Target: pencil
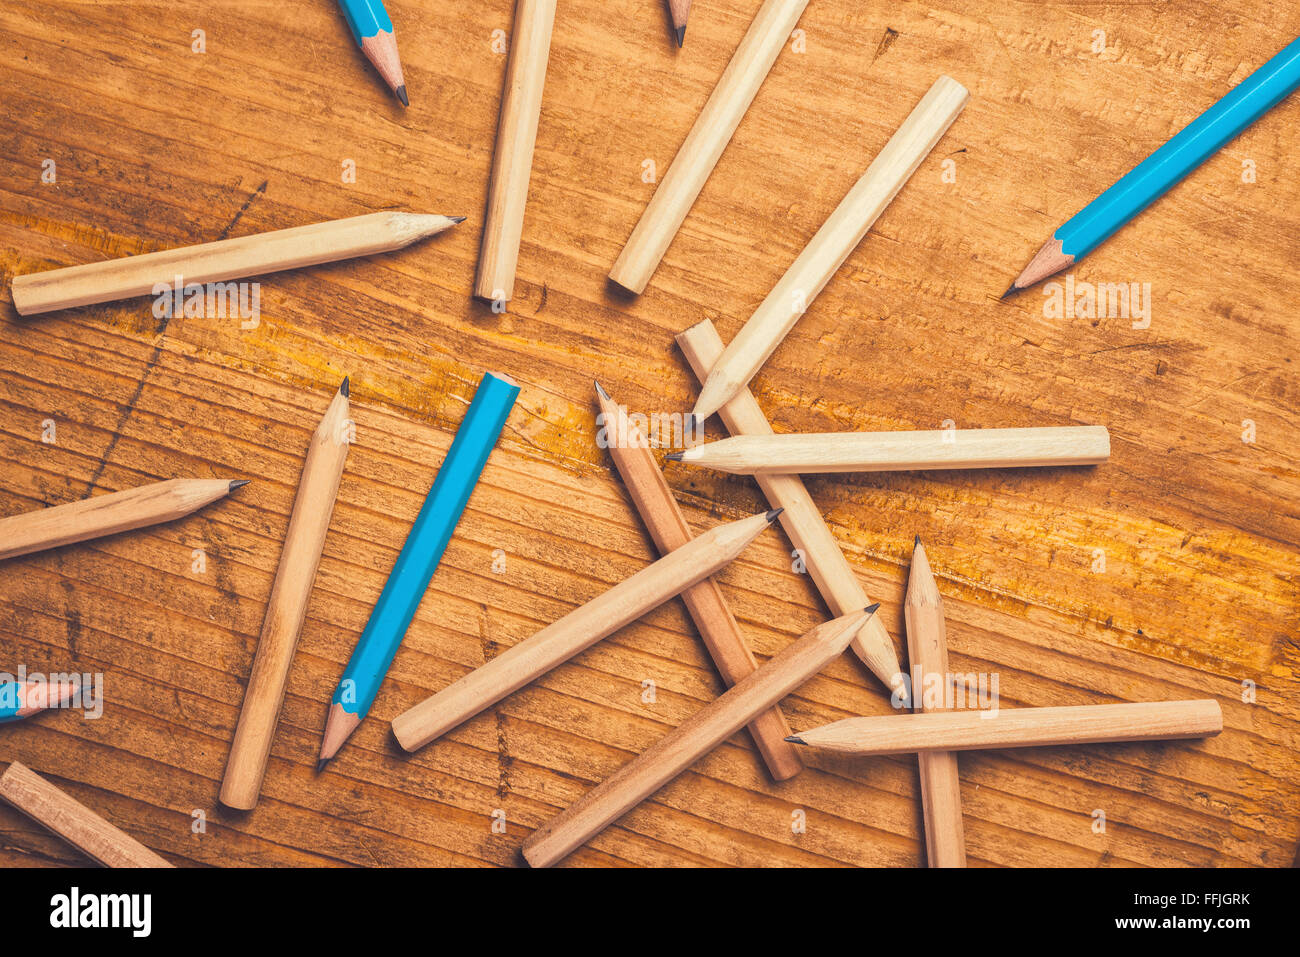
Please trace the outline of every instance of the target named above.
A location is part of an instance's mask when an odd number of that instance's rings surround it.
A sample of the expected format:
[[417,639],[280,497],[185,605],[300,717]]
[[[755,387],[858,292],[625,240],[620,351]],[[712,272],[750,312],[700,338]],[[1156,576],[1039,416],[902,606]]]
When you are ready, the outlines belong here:
[[646,286],[792,32],[809,0],[765,0],[633,231],[608,277],[633,293],[640,294]]
[[513,380],[499,373],[485,373],[443,463],[410,532],[335,691],[327,717],[317,771],[333,758],[368,712],[432,578],[502,430],[520,390]]
[[677,44],[679,48],[683,46],[687,23],[692,0],[668,0],[669,11],[672,21]]
[[[651,451],[646,436],[597,382],[596,389],[605,431],[619,438],[609,444],[609,451],[638,512],[659,552],[663,555],[690,542],[691,531]],[[722,677],[729,687],[753,672],[758,666],[715,579],[708,577],[680,594]],[[786,780],[802,770],[802,761],[788,741],[789,727],[778,708],[759,715],[748,729],[773,779]]]
[[[946,640],[946,626],[941,598],[923,546],[917,535],[904,605],[910,662],[914,677],[922,679],[921,687],[912,686],[912,708],[928,712],[942,709],[944,702],[940,701],[937,708],[928,705],[923,689],[927,687],[926,679],[936,675],[944,688],[951,681]],[[966,867],[966,860],[958,768],[955,754],[943,750],[919,753],[920,781],[928,863],[930,867]]]
[[381,0],[340,0],[340,4],[355,39],[363,52],[404,107],[410,105],[391,20]]
[[202,479],[173,479],[114,493],[98,496],[0,519],[0,560],[19,556],[167,522],[183,517],[225,496],[250,480]]
[[475,294],[480,299],[503,303],[512,300],[526,204],[557,0],[517,0],[513,29],[488,192],[488,204],[476,275]]
[[345,378],[326,410],[310,441],[265,617],[219,795],[222,803],[234,809],[251,810],[258,800],[288,682],[289,671],[309,603],[351,441],[349,380]]
[[171,294],[181,299],[204,294],[203,285],[395,250],[448,229],[465,218],[388,211],[279,230],[152,253],[16,276],[11,283],[11,295],[18,314],[28,315],[146,295]]
[[19,680],[0,683],[0,723],[22,719],[46,710],[65,706],[80,690],[80,682],[74,679],[52,676],[50,681]]
[[844,651],[867,617],[875,612],[875,606],[819,625],[695,714],[533,833],[523,844],[523,856],[533,868],[554,865],[686,769],[758,715],[772,707]]
[[795,434],[734,436],[668,455],[669,459],[739,474],[823,473],[1090,465],[1105,462],[1109,455],[1109,434],[1103,426],[1070,426],[1066,427]]
[[415,751],[583,651],[728,564],[777,517],[773,511],[716,527],[678,548],[519,643],[397,717],[392,726],[397,741],[406,751]]
[[752,379],[856,247],[959,115],[969,98],[969,91],[948,76],[939,77],[752,315],[708,374],[692,413],[702,419],[714,413]]
[[[817,588],[834,614],[841,615],[872,604],[798,475],[760,475],[754,477],[771,507],[781,509],[780,521]],[[888,689],[907,693],[894,644],[880,616],[873,614],[854,639],[851,648]],[[723,343],[711,321],[706,319],[676,336],[676,342],[701,383],[723,351]],[[718,411],[722,421],[733,435],[769,435],[773,432],[763,411],[748,388],[744,388]]]
[[1073,265],[1149,206],[1300,85],[1300,38],[1297,38],[1053,233],[1002,297],[1035,284]]
[[1209,699],[1164,702],[986,710],[849,718],[796,734],[792,742],[823,750],[855,755],[885,755],[918,752],[951,751],[1185,739],[1218,735],[1222,730],[1222,713],[1217,701]]
[[0,777],[0,797],[31,818],[100,863],[108,867],[169,868],[173,865],[15,760]]

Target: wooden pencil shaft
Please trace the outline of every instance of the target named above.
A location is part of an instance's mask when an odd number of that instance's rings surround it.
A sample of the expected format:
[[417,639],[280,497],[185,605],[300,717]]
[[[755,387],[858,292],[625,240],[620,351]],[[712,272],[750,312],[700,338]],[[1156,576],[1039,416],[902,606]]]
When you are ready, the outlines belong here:
[[[918,757],[928,865],[932,867],[966,867],[963,823],[957,760],[953,752],[922,752]],[[950,673],[943,608],[925,552],[918,540],[916,544],[904,608],[910,664],[923,675],[938,675],[945,681]],[[927,711],[920,689],[913,688],[912,705]]]
[[767,710],[814,675],[849,645],[853,634],[859,630],[866,613],[858,612],[819,625],[658,741],[531,835],[523,845],[524,857],[533,868],[555,864],[709,752],[759,714]]
[[809,0],[765,0],[684,142],[672,162],[608,276],[633,293],[641,293],[654,272],[797,23]]
[[398,716],[391,725],[398,742],[408,751],[416,750],[532,681],[721,568],[735,558],[772,520],[762,514],[715,528],[682,546],[610,589]]
[[811,433],[758,436],[738,436],[694,447],[683,453],[680,460],[726,472],[745,474],[781,474],[1093,465],[1107,461],[1110,449],[1108,431],[1101,426],[1070,426],[1064,427],[841,433]]
[[515,16],[489,188],[488,207],[481,244],[474,295],[486,300],[509,301],[513,294],[520,243],[557,0],[517,0]]
[[702,418],[712,414],[751,380],[841,266],[958,116],[969,98],[968,90],[947,76],[940,76],[752,315],[711,370],[693,412]]
[[[620,441],[610,443],[610,453],[632,499],[659,552],[664,555],[688,543],[693,535],[650,449],[648,440],[620,406],[602,392],[598,399],[608,434],[620,436]],[[725,682],[731,686],[754,671],[758,666],[716,581],[710,577],[683,591],[681,596]],[[779,709],[774,708],[757,717],[748,729],[774,780],[786,780],[802,770],[803,764],[794,746],[784,740],[792,733]]]
[[[756,479],[770,506],[782,509],[780,521],[822,596],[834,614],[843,615],[871,603],[798,475],[757,475]],[[896,650],[880,615],[873,615],[854,639],[852,649],[888,689],[899,687],[902,677]],[[711,321],[705,320],[676,336],[676,340],[697,378],[703,382],[723,351],[723,343]],[[719,410],[720,417],[732,435],[771,435],[773,430],[749,388],[744,388]]]
[[1218,702],[1211,699],[1166,702],[966,711],[846,719],[797,735],[805,744],[819,749],[859,755],[883,755],[916,752],[970,750],[1184,739],[1216,735],[1222,731],[1222,715]]
[[298,639],[306,615],[349,448],[349,399],[342,389],[333,398],[310,442],[284,543],[223,780],[219,799],[228,807],[245,810],[255,807],[264,777]]
[[394,250],[447,229],[458,221],[444,216],[391,212],[376,213],[123,258],[74,266],[14,277],[10,289],[18,313],[27,315],[145,295],[157,295],[161,288],[203,283],[225,281]]
[[228,480],[173,479],[0,519],[0,560],[171,521],[184,516],[228,494],[233,484]]
[[174,867],[170,863],[18,762],[12,762],[0,779],[0,796],[16,808],[102,864],[109,867]]

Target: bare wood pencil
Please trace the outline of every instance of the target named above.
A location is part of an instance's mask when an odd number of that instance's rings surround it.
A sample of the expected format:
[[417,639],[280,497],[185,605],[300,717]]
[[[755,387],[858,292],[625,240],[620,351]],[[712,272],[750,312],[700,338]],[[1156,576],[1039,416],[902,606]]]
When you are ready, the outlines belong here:
[[809,0],[765,0],[639,221],[608,276],[616,283],[639,295],[646,286],[792,32]]
[[173,865],[18,762],[12,762],[0,779],[0,796],[16,808],[102,864],[110,867],[169,868]]
[[224,776],[219,800],[228,807],[249,811],[255,806],[260,792],[288,682],[289,671],[314,584],[350,444],[350,409],[348,381],[346,377],[322,418],[310,441],[272,590]]
[[309,225],[14,277],[10,288],[15,307],[21,315],[32,315],[61,309],[165,292],[175,287],[227,281],[399,249],[446,230],[465,218],[398,212],[382,212]]
[[1222,730],[1222,714],[1217,700],[1200,699],[1165,702],[965,711],[846,719],[800,733],[791,741],[823,750],[856,755],[880,755],[927,752],[1185,739],[1218,735]]
[[969,91],[948,76],[939,77],[752,315],[709,372],[692,413],[704,419],[715,412],[752,379],[856,247],[955,120],[969,99]]
[[[617,436],[609,445],[610,453],[639,514],[662,555],[688,543],[693,535],[640,429],[597,383],[596,388],[607,434]],[[758,667],[716,580],[709,577],[681,592],[682,598],[726,684],[733,685]],[[793,746],[784,740],[790,733],[787,722],[777,707],[759,715],[748,729],[773,778],[781,782],[802,771],[803,763]]]
[[515,16],[489,188],[488,206],[478,263],[475,294],[482,299],[502,302],[512,300],[525,210],[557,0],[517,0]]
[[659,605],[712,574],[737,557],[750,542],[776,519],[777,511],[772,511],[711,529],[573,611],[397,717],[392,724],[395,737],[406,751],[415,751]]
[[0,519],[0,560],[171,521],[189,514],[247,484],[248,480],[174,479]]
[[677,44],[680,49],[683,45],[692,0],[668,0],[669,10],[673,24]]
[[876,606],[819,625],[695,714],[533,833],[523,844],[523,856],[533,868],[554,865],[686,769],[762,712],[772,707],[842,653],[867,616],[873,614]]
[[1106,462],[1110,452],[1108,430],[1099,426],[1070,426],[1066,427],[839,433],[813,433],[735,436],[670,454],[669,458],[726,472],[745,474],[780,474],[1092,465]]
[[[912,688],[912,706],[926,712],[942,709],[943,702],[936,708],[928,707],[925,693],[929,676],[938,676],[942,688],[950,681],[945,622],[942,601],[924,549],[918,536],[915,543],[904,608],[906,621],[910,663],[914,675],[922,680],[921,688]],[[918,754],[928,866],[933,867],[966,867],[966,860],[958,767],[955,753],[935,751]]]
[[[780,518],[783,528],[799,553],[819,592],[834,614],[843,615],[871,603],[798,475],[757,475],[756,479],[770,506],[782,509]],[[895,646],[880,616],[874,614],[855,637],[851,648],[887,688],[906,691]],[[675,337],[679,346],[698,379],[702,382],[723,350],[723,343],[711,321],[705,320]],[[771,435],[773,430],[749,388],[744,388],[719,410],[720,417],[733,435]]]

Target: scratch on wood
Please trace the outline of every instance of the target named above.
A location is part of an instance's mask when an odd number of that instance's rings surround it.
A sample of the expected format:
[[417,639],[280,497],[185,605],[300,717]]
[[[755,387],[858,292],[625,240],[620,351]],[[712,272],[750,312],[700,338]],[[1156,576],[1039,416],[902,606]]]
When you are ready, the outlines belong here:
[[872,61],[873,63],[881,57],[890,47],[899,35],[898,31],[886,26],[885,32],[878,46]]

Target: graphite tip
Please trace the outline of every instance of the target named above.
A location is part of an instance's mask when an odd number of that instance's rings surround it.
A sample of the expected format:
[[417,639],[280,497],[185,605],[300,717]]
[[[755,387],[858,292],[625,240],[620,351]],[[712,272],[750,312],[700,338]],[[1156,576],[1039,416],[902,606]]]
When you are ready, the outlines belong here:
[[684,452],[671,452],[666,455],[666,459],[669,461],[674,461],[678,462],[683,461]]
[[874,615],[879,608],[881,603],[874,603],[865,609],[865,612],[870,615]]
[[403,84],[398,86],[395,90],[397,97],[404,107],[409,107],[409,101],[406,86]]
[[350,377],[346,376],[340,385],[338,392],[346,398],[350,398]]
[[919,547],[922,544],[918,533],[914,537],[914,548]]
[[322,772],[329,762],[331,758],[321,758],[318,762],[316,768],[316,773],[318,774]]
[[784,741],[789,743],[803,745],[807,743],[803,739],[796,735],[791,735],[784,738]]
[[684,38],[687,26],[683,25],[676,28],[676,39],[679,48],[682,48],[684,43]]
[[240,480],[232,480],[229,485],[228,491],[233,491],[236,489],[248,484],[252,480],[245,479]]
[[601,399],[608,401],[610,397],[598,380],[593,380],[594,387]]
[[783,506],[767,511],[765,517],[769,524],[773,522],[781,515],[784,510]]
[[459,224],[464,222],[468,218],[465,216],[454,216],[452,217],[447,217],[454,223]]
[[1014,281],[999,298],[1004,300],[1017,291],[1017,287]]

